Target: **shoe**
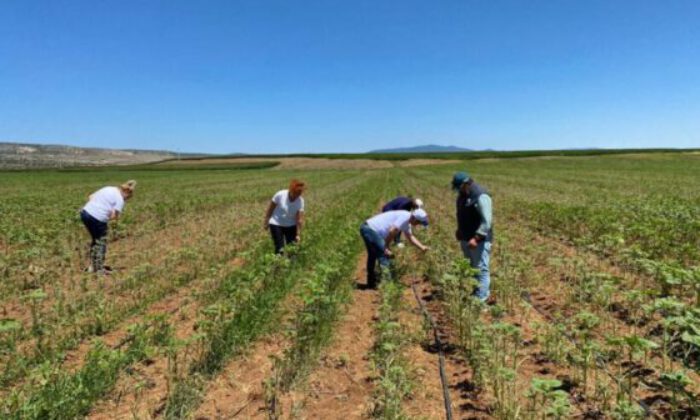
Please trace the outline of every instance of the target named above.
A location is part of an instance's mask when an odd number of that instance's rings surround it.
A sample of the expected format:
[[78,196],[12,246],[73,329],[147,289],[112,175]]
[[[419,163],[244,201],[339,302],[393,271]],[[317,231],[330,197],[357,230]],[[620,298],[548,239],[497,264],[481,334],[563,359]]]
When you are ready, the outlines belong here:
[[497,298],[496,300],[495,296],[491,295],[486,299],[484,303],[487,305],[492,306],[496,304],[497,302]]

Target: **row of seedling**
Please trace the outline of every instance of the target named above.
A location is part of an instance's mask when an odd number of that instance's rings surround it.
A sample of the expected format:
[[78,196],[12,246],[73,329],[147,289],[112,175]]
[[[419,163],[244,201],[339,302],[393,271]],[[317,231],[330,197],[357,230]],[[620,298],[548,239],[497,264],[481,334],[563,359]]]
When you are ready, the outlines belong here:
[[297,295],[301,305],[291,322],[290,343],[281,356],[273,361],[273,374],[265,382],[267,406],[270,418],[280,418],[284,409],[279,402],[281,396],[304,381],[317,362],[322,350],[332,341],[334,328],[351,296],[351,292],[354,285],[355,266],[352,262],[356,260],[360,245],[357,240],[354,223],[347,224],[339,231],[337,226],[333,227],[334,232],[325,233],[336,238],[335,246],[324,253],[323,260],[316,265],[314,272],[304,278]]
[[347,209],[355,199],[347,191],[354,192],[373,180],[369,178],[351,180],[334,191],[332,195],[342,195],[334,200],[325,200],[329,208],[319,217],[309,221],[309,227],[305,229],[303,243],[298,247],[287,247],[285,256],[276,256],[261,252],[245,257],[249,261],[242,270],[225,279],[215,293],[217,301],[202,312],[198,339],[192,343],[191,360],[178,362],[179,368],[173,372],[165,413],[167,418],[179,418],[187,415],[199,406],[207,381],[222,370],[230,359],[244,353],[257,338],[279,326],[279,320],[284,311],[280,304],[290,291],[307,276],[315,272],[319,262],[336,244],[338,220],[345,220]]

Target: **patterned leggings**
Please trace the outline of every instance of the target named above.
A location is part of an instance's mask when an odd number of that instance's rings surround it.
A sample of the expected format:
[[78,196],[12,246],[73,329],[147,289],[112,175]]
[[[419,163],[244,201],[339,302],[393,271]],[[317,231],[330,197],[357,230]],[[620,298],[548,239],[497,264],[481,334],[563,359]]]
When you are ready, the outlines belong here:
[[104,269],[105,258],[107,247],[107,238],[108,224],[100,221],[96,219],[84,210],[80,214],[83,223],[90,234],[92,239],[90,249],[90,258],[92,267],[94,272],[98,272]]

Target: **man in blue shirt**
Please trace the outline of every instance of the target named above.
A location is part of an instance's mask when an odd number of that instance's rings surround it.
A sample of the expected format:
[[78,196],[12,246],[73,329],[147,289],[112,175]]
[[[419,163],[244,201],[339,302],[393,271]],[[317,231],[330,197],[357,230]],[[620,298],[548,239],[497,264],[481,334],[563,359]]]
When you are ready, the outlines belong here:
[[410,197],[403,196],[399,196],[386,203],[382,208],[382,212],[401,210],[412,211],[418,208],[422,208],[424,203],[419,199],[414,199]]
[[479,285],[475,292],[475,296],[483,302],[494,303],[494,299],[490,298],[490,272],[489,267],[491,246],[493,237],[492,220],[492,200],[487,190],[478,184],[465,172],[459,172],[454,174],[452,181],[452,188],[458,192],[456,203],[456,213],[457,223],[456,238],[460,243],[464,256],[469,259],[472,267],[480,270],[476,277]]

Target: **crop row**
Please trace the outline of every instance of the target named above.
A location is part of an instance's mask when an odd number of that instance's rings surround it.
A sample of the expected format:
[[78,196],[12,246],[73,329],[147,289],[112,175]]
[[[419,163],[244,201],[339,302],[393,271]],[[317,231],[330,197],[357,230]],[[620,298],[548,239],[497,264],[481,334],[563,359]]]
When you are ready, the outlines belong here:
[[[593,395],[602,390],[609,389],[606,377],[608,372],[613,372],[613,382],[621,392],[617,394],[615,410],[624,411],[629,407],[634,408],[636,395],[640,395],[634,369],[629,367],[649,363],[649,353],[661,346],[650,340],[633,334],[621,335],[609,326],[621,325],[620,320],[611,320],[606,330],[614,333],[608,338],[595,332],[600,326],[601,320],[586,310],[585,302],[573,301],[568,305],[574,312],[568,311],[553,325],[541,325],[536,340],[549,350],[557,349],[563,352],[556,355],[551,351],[545,351],[546,356],[571,368],[575,380],[585,396],[595,399],[601,397],[599,407],[610,407],[604,395]],[[516,395],[508,390],[504,391],[500,384],[509,384],[507,378],[517,374],[507,359],[494,362],[493,351],[501,346],[489,338],[508,336],[507,331],[489,331],[483,335],[483,317],[479,318],[479,312],[468,297],[470,288],[466,285],[470,278],[467,268],[457,264],[450,272],[444,273],[444,268],[453,265],[449,259],[436,263],[431,269],[431,277],[441,280],[438,284],[443,292],[448,310],[456,326],[467,360],[471,360],[477,382],[485,376],[478,372],[493,366],[488,375],[492,394],[497,396],[493,410],[507,417],[520,408],[515,401],[502,400],[501,396]],[[523,241],[507,238],[514,226],[514,237],[531,237],[515,224],[510,226],[508,217],[501,217],[497,264],[501,265],[494,282],[495,293],[506,308],[493,307],[490,312],[497,315],[504,309],[518,311],[520,292],[527,290],[530,282],[538,277],[536,272],[531,272],[538,262],[532,261],[534,251],[542,244],[527,242],[535,247],[522,246]],[[696,404],[686,388],[688,379],[667,364],[660,375],[658,384],[678,405],[670,408],[670,413],[681,413],[692,409]],[[598,299],[598,285],[575,281],[573,286],[585,284],[585,288],[568,294],[569,288],[547,289],[549,295],[542,302],[549,305],[553,298],[584,295]],[[556,411],[565,407],[564,400],[551,398],[549,409]],[[499,321],[487,327],[510,330],[517,337],[517,330]],[[434,242],[444,243],[450,239],[450,228],[445,228],[441,234],[442,239]],[[557,390],[553,382],[542,382],[535,378],[539,387],[550,387],[552,392]],[[594,377],[593,394],[587,394],[587,382]],[[609,283],[607,287],[610,293],[622,285]],[[611,278],[587,273],[583,278]],[[509,349],[518,349],[518,340],[514,339]],[[544,391],[533,388],[529,391],[531,396]],[[575,345],[569,346],[567,340],[573,336]],[[448,255],[449,252],[439,252],[432,255]],[[498,380],[501,375],[507,376],[502,382]],[[543,285],[534,283],[533,290]],[[551,284],[551,280],[544,278],[543,282]],[[570,262],[571,257],[559,257]],[[528,403],[523,414],[530,409]],[[685,353],[682,359],[690,360]],[[507,354],[498,350],[497,355]],[[445,217],[450,212],[443,210]],[[684,397],[674,398],[677,394]]]
[[[1,203],[3,215],[0,242],[5,244],[5,252],[0,253],[0,271],[7,280],[1,286],[3,301],[31,289],[58,287],[63,277],[69,277],[82,268],[86,235],[76,211],[83,203],[87,194],[101,185],[84,185],[79,182],[53,190],[43,186],[36,198],[26,197],[22,191],[16,192]],[[243,178],[235,173],[222,178],[222,174],[201,174],[193,180],[176,173],[167,181],[137,172],[134,176],[144,175],[137,194],[118,223],[110,229],[111,242],[129,237],[133,239],[125,244],[118,243],[110,254],[125,266],[132,267],[149,261],[154,257],[143,251],[153,246],[163,247],[169,244],[160,237],[171,235],[170,231],[198,219],[219,215],[229,209],[263,203],[273,191],[286,183],[288,174],[278,172],[267,178],[249,175]],[[309,182],[317,188],[339,179],[338,175],[324,175],[309,174]],[[14,232],[28,237],[14,237]],[[142,241],[144,249],[137,248]]]
[[[137,307],[127,308],[125,312],[118,312],[122,309],[117,305],[112,305],[108,307],[115,312],[109,312],[108,315],[112,318],[102,317],[102,322],[111,321],[102,326],[100,331],[94,331],[91,333],[103,333],[116,323],[116,319],[120,317],[123,319],[126,314],[137,312],[145,307],[148,303],[158,299],[171,291],[183,286],[198,276],[198,273],[204,274],[210,276],[216,272],[211,270],[219,264],[214,261],[218,258],[224,258],[217,261],[223,262],[235,255],[225,251],[223,255],[218,252],[212,252],[206,248],[202,248],[202,252],[194,253],[184,253],[191,256],[198,255],[197,261],[187,261],[186,268],[197,271],[183,277],[185,283],[177,280],[180,273],[167,272],[168,266],[161,267],[166,270],[161,271],[157,270],[149,272],[149,276],[142,279],[148,282],[152,280],[151,276],[163,274],[167,278],[174,280],[172,283],[163,283],[161,286],[167,289],[159,289],[158,293],[147,295],[137,294],[139,298],[134,301],[142,303]],[[31,374],[41,381],[35,385],[31,383],[19,390],[19,392],[12,394],[21,399],[29,399],[31,402],[33,397],[25,397],[28,395],[34,395],[41,394],[44,387],[40,384],[47,382],[43,375],[39,374]],[[55,366],[50,369],[60,369],[62,348],[60,346],[68,347],[72,344],[62,344],[58,343],[52,353],[56,356],[48,366]],[[265,246],[260,246],[255,248],[257,252],[261,253],[269,247]],[[211,299],[210,292],[202,295],[206,299]],[[22,358],[12,357],[7,360],[13,362]],[[141,286],[140,282],[128,282],[136,286]],[[217,243],[209,241],[209,245],[217,245]],[[65,340],[64,343],[69,343],[71,340]],[[143,299],[147,296],[153,299]],[[246,242],[238,242],[239,245]]]
[[290,259],[267,255],[253,255],[243,271],[225,280],[219,293],[219,303],[208,308],[203,313],[204,317],[200,324],[201,335],[194,345],[192,360],[184,362],[172,385],[165,411],[167,418],[179,418],[193,411],[199,404],[208,380],[224,368],[228,360],[245,352],[253,341],[276,326],[282,312],[280,302],[305,279],[342,279],[343,270],[328,272],[322,261],[333,258],[331,251],[340,243],[355,249],[351,244],[344,241],[352,227],[346,222],[348,209],[356,207],[355,194],[377,180],[370,176],[359,181],[335,200],[324,215],[310,223],[302,246],[292,251]]

